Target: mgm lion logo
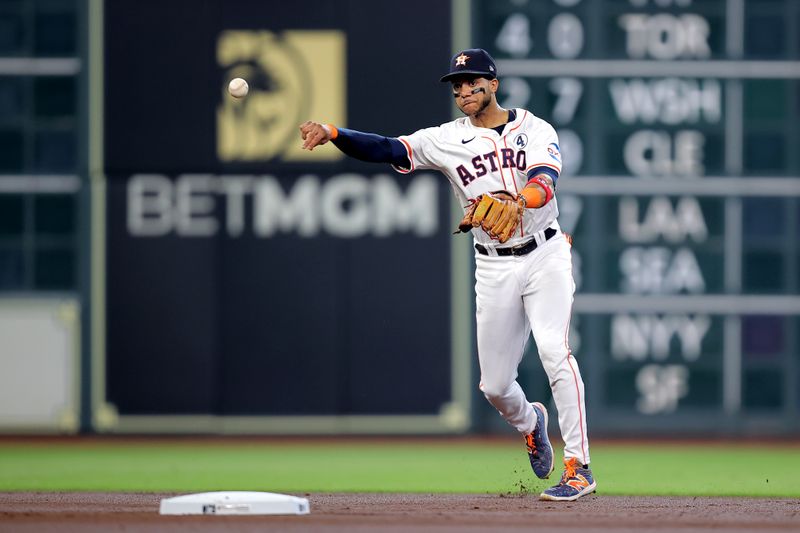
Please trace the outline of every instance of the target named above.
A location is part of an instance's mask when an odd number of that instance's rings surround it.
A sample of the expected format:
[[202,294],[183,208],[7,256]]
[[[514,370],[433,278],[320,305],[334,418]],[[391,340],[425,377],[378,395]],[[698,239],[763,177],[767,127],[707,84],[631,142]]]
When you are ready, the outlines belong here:
[[[300,123],[309,119],[320,119],[339,125],[345,125],[345,35],[339,31],[286,31],[279,35],[268,31],[230,30],[219,35],[217,49],[217,60],[223,74],[220,86],[220,102],[217,112],[217,154],[220,161],[233,162],[253,162],[277,159],[288,162],[329,161],[342,158],[344,154],[329,145],[311,152],[302,150],[297,128]],[[248,96],[240,100],[233,100],[226,91],[228,80],[240,76],[249,82],[250,90]]]

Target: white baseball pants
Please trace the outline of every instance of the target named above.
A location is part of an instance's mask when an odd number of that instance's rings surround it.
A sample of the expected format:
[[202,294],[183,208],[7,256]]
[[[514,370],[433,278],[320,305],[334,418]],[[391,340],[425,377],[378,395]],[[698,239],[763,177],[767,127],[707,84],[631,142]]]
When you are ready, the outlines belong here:
[[525,256],[488,256],[476,253],[476,306],[478,354],[481,373],[480,388],[489,402],[497,409],[507,422],[523,434],[532,433],[537,420],[529,402],[517,381],[519,366],[531,331],[538,348],[540,358],[549,380],[557,410],[562,437],[565,443],[564,458],[575,457],[583,464],[590,463],[584,396],[584,386],[577,362],[572,355],[567,340],[575,287],[571,267],[571,249],[563,234],[560,232]]

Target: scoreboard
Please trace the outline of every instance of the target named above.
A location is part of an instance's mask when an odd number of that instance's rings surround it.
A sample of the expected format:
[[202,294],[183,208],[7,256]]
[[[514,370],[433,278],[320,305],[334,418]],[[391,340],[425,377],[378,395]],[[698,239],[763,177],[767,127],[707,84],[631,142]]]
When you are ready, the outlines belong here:
[[[785,0],[475,0],[472,12],[472,45],[487,48],[497,61],[500,79],[499,100],[503,107],[524,107],[556,126],[565,162],[558,192],[561,225],[576,236],[573,251],[577,290],[570,339],[587,381],[587,405],[593,430],[610,433],[626,429],[730,432],[754,428],[775,434],[800,431],[800,129],[800,2]],[[533,348],[523,363],[520,378],[533,396],[545,397],[550,391]]]

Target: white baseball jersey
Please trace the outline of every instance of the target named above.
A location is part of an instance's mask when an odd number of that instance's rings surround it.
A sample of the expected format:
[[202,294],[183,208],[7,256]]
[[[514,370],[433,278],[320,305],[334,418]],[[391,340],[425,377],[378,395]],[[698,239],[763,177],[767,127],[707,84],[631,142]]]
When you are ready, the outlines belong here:
[[[560,174],[561,168],[561,158],[556,131],[550,124],[524,109],[516,109],[516,119],[504,126],[501,135],[494,130],[475,126],[465,117],[434,127],[422,129],[410,135],[398,137],[406,147],[411,168],[394,167],[398,172],[406,173],[419,169],[437,169],[447,176],[458,199],[466,209],[472,200],[484,193],[501,190],[517,194],[524,188],[528,180],[527,172],[536,167],[548,167]],[[547,205],[538,209],[526,209],[521,224],[509,240],[501,246],[515,246],[529,240],[534,233],[542,231],[553,224],[558,214],[557,202],[554,197]],[[480,227],[473,230],[475,242],[486,246],[498,244]]]

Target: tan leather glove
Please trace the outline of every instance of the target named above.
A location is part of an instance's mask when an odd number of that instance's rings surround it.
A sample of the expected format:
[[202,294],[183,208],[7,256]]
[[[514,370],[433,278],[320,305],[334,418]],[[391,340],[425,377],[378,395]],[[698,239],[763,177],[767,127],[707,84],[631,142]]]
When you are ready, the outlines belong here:
[[506,191],[496,191],[481,195],[470,205],[456,232],[467,232],[474,228],[479,226],[493,238],[498,239],[500,243],[506,243],[516,230],[523,216],[526,203],[526,199],[522,196],[518,196]]

